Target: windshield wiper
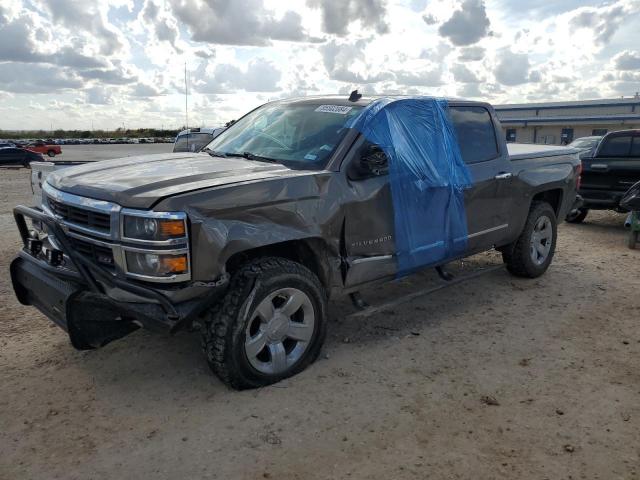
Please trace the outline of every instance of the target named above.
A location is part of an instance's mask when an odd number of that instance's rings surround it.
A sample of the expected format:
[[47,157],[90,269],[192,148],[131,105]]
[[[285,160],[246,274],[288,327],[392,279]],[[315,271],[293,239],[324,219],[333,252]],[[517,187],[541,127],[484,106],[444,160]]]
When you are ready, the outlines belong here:
[[266,162],[271,163],[279,163],[278,159],[275,159],[254,154],[250,152],[237,153],[216,151],[205,147],[202,151],[207,153],[212,156],[216,156],[225,158],[232,157],[244,158],[249,160],[253,160]]
[[213,150],[208,148],[204,148],[201,152],[205,152],[212,156],[216,156],[225,158],[231,155],[227,153]]
[[262,161],[270,163],[278,163],[280,162],[276,159],[271,158],[253,154],[254,153],[248,152],[244,152],[241,154],[234,154],[245,158],[249,160],[255,160]]

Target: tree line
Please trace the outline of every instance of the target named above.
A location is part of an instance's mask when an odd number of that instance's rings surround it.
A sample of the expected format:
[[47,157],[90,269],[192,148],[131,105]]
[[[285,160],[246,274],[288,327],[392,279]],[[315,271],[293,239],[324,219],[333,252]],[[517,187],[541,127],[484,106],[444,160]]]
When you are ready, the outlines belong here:
[[61,138],[117,138],[121,137],[136,138],[161,137],[175,137],[180,130],[168,129],[140,128],[142,129],[128,129],[118,128],[114,130],[66,130],[60,129],[52,130],[21,130],[17,131],[7,130],[0,130],[0,138],[24,139],[31,139],[36,138],[45,139],[52,138],[56,139]]

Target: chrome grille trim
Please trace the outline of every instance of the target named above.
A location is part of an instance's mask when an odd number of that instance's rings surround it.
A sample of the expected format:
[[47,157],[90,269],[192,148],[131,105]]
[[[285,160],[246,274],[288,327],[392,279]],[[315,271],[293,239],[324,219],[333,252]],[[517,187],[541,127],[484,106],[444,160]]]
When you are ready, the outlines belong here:
[[[187,281],[191,279],[192,270],[188,231],[184,238],[174,239],[163,241],[146,241],[135,239],[121,238],[122,221],[124,214],[142,216],[153,218],[173,218],[186,220],[186,214],[179,212],[166,212],[140,211],[123,208],[115,203],[83,197],[58,190],[45,182],[43,186],[43,198],[42,207],[46,214],[57,220],[67,235],[73,239],[92,244],[99,247],[111,249],[113,260],[113,275],[132,278],[155,283],[171,283]],[[125,255],[126,251],[156,254],[170,253],[187,255],[188,273],[181,274],[165,277],[154,277],[128,272]],[[108,215],[110,219],[110,228],[108,232],[71,222],[54,213],[49,204],[49,198],[64,205]],[[54,243],[56,238],[51,236]]]
[[[55,218],[63,225],[74,230],[101,238],[106,239],[117,240],[119,235],[119,214],[121,207],[115,203],[83,197],[58,190],[52,187],[46,181],[43,187],[43,207],[48,214]],[[110,221],[110,225],[109,232],[99,229],[93,228],[70,221],[56,214],[50,206],[49,202],[49,198],[64,205],[73,207],[79,209],[109,215]]]

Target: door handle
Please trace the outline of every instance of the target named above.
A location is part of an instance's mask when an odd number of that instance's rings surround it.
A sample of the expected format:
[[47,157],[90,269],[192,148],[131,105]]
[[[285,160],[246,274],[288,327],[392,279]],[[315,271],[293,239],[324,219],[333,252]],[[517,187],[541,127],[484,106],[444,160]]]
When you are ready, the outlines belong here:
[[504,179],[508,179],[512,177],[512,173],[508,172],[502,172],[504,173],[497,174],[494,178],[498,180]]
[[592,170],[593,169],[605,170],[608,169],[608,165],[606,164],[596,163],[592,163],[591,166]]

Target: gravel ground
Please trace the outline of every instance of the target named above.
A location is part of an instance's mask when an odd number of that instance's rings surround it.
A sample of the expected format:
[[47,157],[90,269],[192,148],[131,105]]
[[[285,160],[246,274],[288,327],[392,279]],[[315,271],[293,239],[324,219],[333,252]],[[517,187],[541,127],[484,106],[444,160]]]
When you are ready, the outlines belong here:
[[[0,312],[0,479],[281,478],[319,479],[364,478],[397,479],[631,479],[640,478],[640,282],[638,278],[640,252],[627,249],[622,215],[605,212],[591,214],[583,225],[561,225],[556,259],[546,275],[536,280],[513,279],[504,269],[485,269],[501,262],[494,252],[454,264],[453,271],[488,272],[469,281],[365,318],[348,318],[354,309],[342,299],[331,302],[328,340],[320,360],[299,376],[266,389],[232,392],[211,375],[200,351],[198,334],[184,332],[172,337],[139,331],[98,351],[74,352],[64,333],[34,309],[20,306],[13,296],[7,270],[20,242],[10,214],[11,206],[30,197],[27,171],[1,171],[0,176],[0,294],[4,300]],[[429,289],[439,283],[432,271],[363,292],[365,298],[386,301],[401,294]]]

